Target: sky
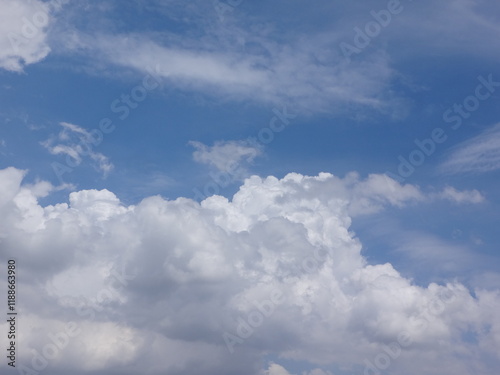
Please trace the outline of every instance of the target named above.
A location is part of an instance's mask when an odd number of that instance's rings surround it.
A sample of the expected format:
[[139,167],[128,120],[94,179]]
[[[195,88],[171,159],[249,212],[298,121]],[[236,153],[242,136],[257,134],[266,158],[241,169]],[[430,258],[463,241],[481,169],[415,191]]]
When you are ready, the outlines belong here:
[[483,0],[356,1],[168,0],[0,0],[0,293],[7,302],[9,260],[16,263],[16,338],[10,339],[6,301],[0,323],[2,349],[1,372],[6,374],[145,375],[380,375],[494,375],[500,367],[500,234],[497,228],[500,217],[500,63],[500,3]]

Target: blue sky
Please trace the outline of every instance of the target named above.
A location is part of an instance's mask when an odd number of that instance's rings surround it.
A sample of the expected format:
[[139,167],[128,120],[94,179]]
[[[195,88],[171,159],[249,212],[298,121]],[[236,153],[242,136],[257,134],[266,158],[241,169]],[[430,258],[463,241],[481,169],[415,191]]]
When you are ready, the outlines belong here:
[[[31,310],[52,300],[60,309],[52,320],[75,321],[88,330],[69,344],[68,353],[75,353],[100,324],[118,324],[108,334],[150,340],[155,329],[161,333],[153,348],[137,343],[129,348],[131,361],[88,355],[94,365],[87,368],[71,354],[51,362],[49,372],[112,373],[143,368],[145,373],[193,373],[192,360],[208,373],[332,375],[369,373],[365,359],[375,357],[403,328],[432,295],[434,283],[459,293],[464,311],[455,306],[433,319],[434,331],[412,334],[418,345],[411,346],[385,370],[391,374],[425,360],[435,364],[420,373],[493,374],[498,366],[500,320],[488,314],[500,303],[498,242],[500,155],[499,101],[500,97],[499,32],[500,5],[480,0],[426,1],[318,1],[313,4],[296,1],[131,1],[0,0],[0,158],[6,202],[3,235],[5,246],[2,262],[15,254],[20,263],[33,252],[40,255],[40,268],[47,267],[48,256],[69,252],[57,266],[39,272],[39,284],[24,281],[33,294],[41,284],[47,296],[24,307],[34,326],[49,318]],[[264,324],[277,340],[258,332],[242,345],[237,358],[220,349],[217,339],[247,307],[237,301],[259,298],[259,283],[278,283],[278,271],[270,265],[296,256],[293,241],[311,246],[333,250],[329,274],[336,283],[325,285],[326,262],[314,280],[303,275],[281,289],[293,296]],[[101,291],[107,277],[85,273],[89,266],[131,267],[139,253],[148,259],[117,301],[104,301],[108,314],[90,322],[65,312],[67,299],[85,292],[58,287],[71,272],[95,279],[86,297]],[[139,311],[129,305],[143,288],[167,290],[175,285],[193,298],[176,296],[177,312],[164,319],[153,313],[149,327],[139,322]],[[195,281],[165,265],[157,279],[147,277],[161,247],[184,260]],[[202,350],[199,358],[186,356],[182,365],[158,360],[162,350]],[[400,301],[420,293],[411,304],[389,309],[383,299],[368,294],[374,284]],[[92,256],[62,240],[54,249],[47,249],[44,241],[58,234],[96,249]],[[146,229],[171,223],[163,215],[171,212],[183,226],[164,238]],[[359,346],[359,354],[343,354],[346,347],[319,334],[321,324],[326,324],[325,332],[345,336],[347,345]],[[303,296],[308,284],[314,300],[306,315],[288,314]],[[207,316],[189,315],[186,320],[200,331],[194,335],[178,320],[183,309],[207,309]],[[343,313],[344,325],[333,324],[336,308],[327,304],[343,298],[352,302]],[[224,281],[212,279],[210,261],[220,267],[236,267]],[[207,308],[196,286],[205,276],[212,287]],[[446,343],[441,364],[429,360],[436,339]],[[22,347],[42,351],[44,341],[34,333]],[[308,323],[312,338],[298,338],[302,332],[289,327]],[[129,248],[115,238],[123,230],[130,234]],[[14,245],[23,230],[32,245]],[[217,256],[198,247],[210,244],[221,249]],[[379,285],[371,275],[384,275],[394,281]],[[370,323],[370,311],[379,311],[376,330]],[[297,343],[293,353],[285,348],[284,340]],[[151,361],[147,366],[138,358],[146,351]],[[344,239],[341,245],[328,237],[333,233]],[[282,249],[277,254],[262,252],[265,247]],[[465,353],[459,364],[451,365],[459,353]],[[169,318],[180,331],[165,327]],[[78,221],[77,235],[67,228]],[[26,270],[38,268],[26,260]],[[317,227],[318,220],[324,221],[322,232]],[[274,230],[288,239],[276,239]]]

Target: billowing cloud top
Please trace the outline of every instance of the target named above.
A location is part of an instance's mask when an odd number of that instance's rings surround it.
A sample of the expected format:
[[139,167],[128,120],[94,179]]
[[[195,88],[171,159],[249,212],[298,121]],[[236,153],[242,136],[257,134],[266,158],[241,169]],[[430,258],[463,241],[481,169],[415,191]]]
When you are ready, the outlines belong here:
[[[313,374],[332,374],[319,368],[334,364],[353,373],[373,373],[390,361],[391,371],[413,374],[492,374],[500,346],[499,291],[476,290],[474,296],[461,284],[417,286],[402,275],[390,264],[369,264],[362,254],[362,245],[350,228],[353,219],[391,206],[402,207],[415,201],[424,204],[431,199],[416,186],[402,185],[382,175],[372,175],[363,181],[354,172],[341,179],[325,172],[313,177],[290,173],[282,179],[253,177],[247,179],[231,200],[215,195],[199,203],[183,197],[170,201],[158,196],[148,197],[135,206],[124,206],[111,191],[84,190],[70,193],[69,202],[42,207],[36,199],[51,192],[51,184],[22,185],[25,172],[10,167],[0,171],[1,263],[17,258],[19,273],[19,307],[23,328],[18,348],[23,370],[56,374],[196,374],[288,374],[283,366],[273,363],[267,370],[260,365],[263,354],[310,362]],[[0,326],[5,333],[8,324],[4,321]]]

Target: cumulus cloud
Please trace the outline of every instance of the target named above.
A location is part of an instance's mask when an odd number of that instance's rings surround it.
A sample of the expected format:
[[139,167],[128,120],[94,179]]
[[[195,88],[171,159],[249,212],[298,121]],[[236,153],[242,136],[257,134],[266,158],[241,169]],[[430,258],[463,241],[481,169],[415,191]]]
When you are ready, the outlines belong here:
[[47,40],[47,30],[52,20],[52,14],[56,1],[49,3],[38,0],[20,0],[16,1],[0,0],[0,7],[2,11],[0,14],[0,67],[7,70],[12,71],[21,72],[24,66],[38,62],[47,56],[50,50]]
[[[134,206],[126,206],[109,190],[86,190],[70,193],[69,202],[41,207],[36,198],[48,190],[42,186],[28,189],[22,183],[25,172],[12,168],[0,171],[0,214],[1,264],[14,257],[18,261],[20,290],[19,307],[23,315],[22,337],[19,341],[19,362],[55,374],[164,374],[263,374],[289,374],[279,363],[261,368],[262,356],[272,354],[310,364],[309,374],[328,374],[329,364],[360,372],[389,347],[400,345],[402,355],[391,356],[391,370],[411,374],[494,374],[499,365],[500,333],[500,291],[475,290],[475,297],[462,285],[456,282],[418,286],[402,276],[391,264],[369,264],[361,254],[362,244],[349,227],[357,215],[376,212],[390,206],[402,207],[426,195],[412,185],[402,185],[384,176],[373,175],[363,180],[353,173],[342,179],[327,173],[312,177],[291,173],[282,179],[253,177],[247,179],[231,200],[215,195],[199,203],[183,197],[170,201],[157,196],[149,197]],[[5,290],[5,280],[0,280],[1,289]],[[475,342],[464,339],[473,334]],[[8,330],[5,321],[0,329]]]
[[113,168],[113,166],[108,157],[99,152],[92,150],[93,145],[100,143],[99,135],[94,134],[79,126],[65,122],[61,122],[60,125],[63,129],[56,135],[40,143],[53,155],[61,155],[66,156],[66,164],[73,167],[80,165],[86,156],[92,161],[95,168],[107,176]]
[[477,136],[456,146],[451,154],[439,167],[441,171],[446,174],[471,173],[484,173],[500,169],[500,124],[497,124],[487,129]]
[[282,366],[275,363],[271,363],[268,369],[264,374],[267,375],[290,375],[290,373],[283,367]]

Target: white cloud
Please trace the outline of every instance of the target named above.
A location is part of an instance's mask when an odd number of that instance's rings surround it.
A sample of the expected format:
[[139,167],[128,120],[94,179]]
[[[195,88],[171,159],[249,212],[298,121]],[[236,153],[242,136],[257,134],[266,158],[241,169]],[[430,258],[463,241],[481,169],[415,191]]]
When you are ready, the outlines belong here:
[[[275,363],[271,363],[268,369],[263,372],[264,375],[295,375],[290,373],[281,365]],[[306,371],[302,372],[302,375],[334,375],[329,371],[325,371],[318,368],[317,368],[310,371]]]
[[20,0],[14,1],[4,0],[0,0],[0,7],[2,10],[0,13],[0,68],[18,72],[22,71],[24,66],[38,62],[47,56],[50,51],[50,48],[47,42],[47,30],[49,25],[52,21],[51,8],[49,3],[36,0]]
[[[346,111],[346,103],[356,108],[365,108],[385,111],[391,109],[394,98],[385,90],[392,73],[387,56],[383,54],[372,55],[364,61],[347,63],[330,45],[326,46],[313,37],[307,40],[296,40],[292,46],[270,42],[266,32],[237,29],[245,43],[259,45],[260,48],[246,49],[234,41],[221,47],[221,41],[208,29],[209,35],[203,40],[166,36],[168,43],[159,41],[147,34],[130,34],[119,36],[111,36],[106,34],[88,35],[76,30],[71,40],[71,44],[64,47],[70,52],[91,54],[99,62],[133,69],[147,75],[152,72],[169,86],[185,91],[196,91],[224,100],[250,100],[260,103],[285,104],[299,112],[306,113]],[[325,47],[336,56],[327,64],[318,62],[315,53]],[[398,100],[400,107],[404,104]]]
[[262,146],[257,143],[253,144],[249,141],[216,141],[213,146],[209,146],[197,141],[191,141],[188,143],[196,149],[193,153],[193,159],[197,162],[210,165],[220,171],[230,173],[233,175],[237,174],[240,177],[245,174],[247,166],[253,162],[256,157],[262,154]]
[[500,124],[496,124],[475,137],[456,146],[451,154],[440,166],[440,171],[447,174],[468,173],[484,173],[500,169]]
[[459,191],[452,187],[448,186],[439,194],[440,199],[445,199],[459,203],[480,203],[485,200],[484,196],[478,191],[474,189],[475,190],[463,191]]
[[351,191],[353,196],[350,202],[350,211],[351,215],[376,212],[388,204],[399,207],[401,207],[409,201],[418,202],[426,199],[418,187],[409,184],[401,185],[394,180],[384,175],[371,174],[365,181],[360,182],[359,177],[356,173],[352,173],[347,176],[346,180],[350,186],[345,186]]
[[471,251],[463,244],[451,244],[435,236],[424,233],[400,230],[399,233],[393,235],[393,239],[397,244],[397,251],[405,253],[408,258],[415,262],[428,272],[434,274],[436,278],[439,275],[451,275],[455,274],[464,277],[464,268],[468,265],[476,263],[481,261],[480,255]]
[[[271,354],[285,358],[310,362],[312,374],[324,374],[317,367],[327,368],[329,364],[352,370],[380,353],[404,331],[413,341],[391,365],[391,370],[415,375],[421,373],[423,362],[426,374],[494,374],[499,364],[500,337],[499,292],[477,290],[475,298],[458,282],[420,287],[400,275],[391,264],[369,265],[361,253],[362,245],[350,229],[354,214],[373,212],[391,205],[402,207],[423,195],[418,188],[410,185],[403,186],[375,174],[363,181],[353,173],[342,179],[326,173],[313,177],[291,173],[282,179],[253,177],[246,180],[231,201],[219,196],[209,197],[200,204],[185,198],[168,201],[158,196],[147,198],[135,206],[124,206],[114,194],[106,190],[87,190],[70,193],[70,202],[42,207],[36,198],[49,190],[43,183],[29,189],[21,184],[25,172],[10,168],[0,171],[0,237],[2,241],[1,263],[12,257],[17,259],[22,286],[23,327],[18,349],[20,363],[30,365],[34,349],[41,353],[51,341],[49,334],[61,336],[68,322],[74,322],[77,333],[49,362],[51,374],[133,374],[139,369],[146,374],[174,373],[179,375],[196,373],[202,368],[204,374],[228,374],[255,375],[266,371],[260,367],[262,356]],[[258,320],[250,334],[236,344],[231,355],[223,339],[224,331],[236,335],[241,322]],[[463,339],[465,332],[472,332],[477,338],[477,344]],[[274,374],[287,371],[276,363],[267,370]],[[5,289],[5,280],[0,279],[0,288]],[[7,328],[5,321],[0,327],[4,332]],[[363,199],[363,205],[353,203]]]
[[321,369],[317,368],[319,369],[313,369],[312,371],[308,372],[303,372],[303,374],[301,375],[334,375],[329,371],[325,371]]
[[[401,46],[413,46],[404,52],[420,58],[427,56],[432,51],[439,51],[459,56],[474,54],[482,58],[492,61],[498,61],[500,56],[498,52],[499,42],[496,35],[500,32],[500,28],[493,15],[497,14],[500,8],[497,2],[480,2],[473,0],[457,0],[449,2],[438,2],[427,0],[415,7],[411,4],[405,5],[406,9],[398,21],[398,27],[388,30]],[[419,27],[420,33],[414,33],[415,27]],[[438,34],[441,38],[435,38]]]
[[110,173],[114,166],[106,156],[99,152],[97,152],[92,149],[95,145],[100,143],[99,135],[94,134],[76,125],[64,122],[61,122],[60,125],[63,129],[59,132],[57,136],[53,136],[45,141],[40,143],[53,155],[66,155],[66,164],[73,167],[81,164],[85,157],[89,158],[93,163],[94,167],[106,176]]
[[[110,16],[113,4],[87,6],[86,10],[95,16],[96,22],[86,29],[75,29],[72,20],[68,19],[63,38],[59,39],[60,49],[68,53],[90,55],[97,71],[110,64],[133,69],[145,74],[160,66],[157,74],[170,87],[190,92],[195,91],[226,100],[249,100],[265,103],[286,103],[298,112],[310,114],[317,112],[338,113],[347,112],[357,118],[365,118],[368,110],[376,110],[402,117],[408,112],[409,104],[391,89],[391,83],[395,78],[402,84],[408,78],[394,70],[391,62],[425,59],[436,51],[462,56],[478,55],[485,60],[498,61],[498,27],[491,15],[498,13],[498,5],[492,2],[478,6],[476,1],[463,0],[443,3],[426,0],[416,5],[410,2],[401,2],[402,12],[391,16],[391,20],[376,37],[370,38],[369,45],[347,62],[340,48],[342,42],[354,43],[355,27],[364,28],[373,18],[370,12],[383,10],[388,4],[357,4],[338,1],[321,2],[313,9],[304,4],[291,4],[279,1],[257,7],[239,6],[226,13],[222,23],[213,2],[193,1],[188,8],[181,1],[155,2],[139,9],[146,15],[151,11],[184,26],[182,34],[169,29],[160,32],[144,27],[134,28],[134,32],[112,36],[109,26],[113,21]],[[75,4],[74,18],[82,13]],[[303,21],[315,19],[317,24]]]
[[285,368],[280,365],[275,363],[271,363],[268,369],[263,373],[266,375],[291,375]]

